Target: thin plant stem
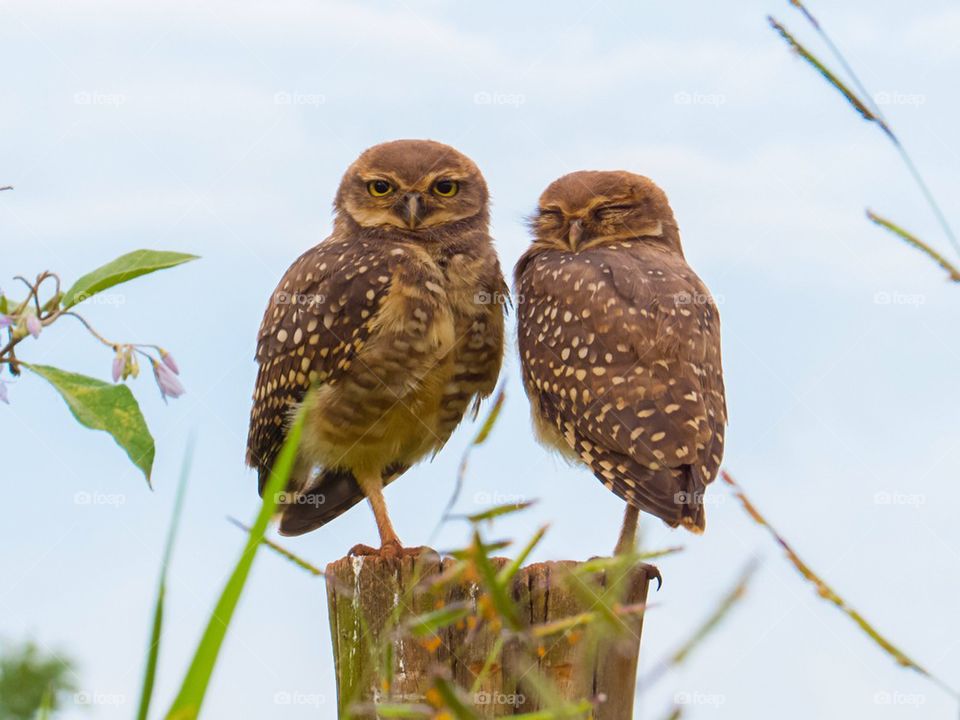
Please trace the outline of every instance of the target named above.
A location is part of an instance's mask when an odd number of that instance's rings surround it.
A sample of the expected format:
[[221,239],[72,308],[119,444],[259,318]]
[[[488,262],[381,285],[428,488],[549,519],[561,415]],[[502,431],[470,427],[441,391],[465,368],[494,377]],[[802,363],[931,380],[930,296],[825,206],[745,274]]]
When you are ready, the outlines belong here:
[[930,189],[904,145],[892,129],[881,109],[844,55],[815,17],[800,0],[790,0],[791,4],[801,12],[824,42],[851,80],[861,95],[861,102],[868,104],[871,111],[876,117],[878,126],[882,129],[897,149],[898,153],[931,209],[953,248],[960,256],[960,245],[945,215]]

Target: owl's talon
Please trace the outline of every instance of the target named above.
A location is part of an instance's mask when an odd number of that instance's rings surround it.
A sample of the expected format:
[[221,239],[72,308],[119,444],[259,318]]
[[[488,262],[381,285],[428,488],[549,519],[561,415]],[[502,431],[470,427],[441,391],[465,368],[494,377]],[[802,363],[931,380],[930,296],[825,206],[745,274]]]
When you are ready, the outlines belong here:
[[352,547],[348,552],[348,556],[353,557],[375,557],[395,559],[407,557],[418,558],[423,555],[428,554],[439,555],[436,550],[427,546],[405,547],[397,540],[389,541],[379,548],[374,548],[364,544],[358,544]]
[[379,555],[381,551],[364,544],[356,544],[348,552],[348,556],[353,557],[362,557]]
[[429,547],[425,546],[405,547],[397,539],[386,543],[380,548],[379,553],[380,557],[393,558],[408,558],[406,557],[418,558],[424,554],[431,554],[438,555],[437,551]]
[[662,586],[662,576],[659,570],[656,566],[642,562],[641,566],[646,570],[648,581],[655,579],[657,582],[657,586],[656,590],[659,591]]
[[403,547],[400,551],[402,556],[409,557],[418,558],[422,556],[431,554],[439,557],[439,553],[434,549],[427,546],[418,546],[414,547]]
[[382,558],[394,558],[401,557],[404,549],[398,540],[394,540],[386,542],[382,545],[378,553]]

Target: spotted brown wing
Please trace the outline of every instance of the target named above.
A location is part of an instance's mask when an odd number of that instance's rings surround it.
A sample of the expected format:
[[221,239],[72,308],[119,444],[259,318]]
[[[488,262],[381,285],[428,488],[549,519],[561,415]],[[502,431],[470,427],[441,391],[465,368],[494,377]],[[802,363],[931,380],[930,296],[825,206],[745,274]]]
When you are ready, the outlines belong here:
[[726,418],[720,358],[718,313],[703,284],[681,257],[638,242],[602,247],[578,254],[556,251],[533,253],[518,266],[517,286],[522,302],[519,314],[519,340],[525,385],[541,421],[552,428],[556,443],[588,465],[602,482],[618,496],[674,526],[681,523],[695,530],[704,528],[703,490],[716,476],[722,454],[723,430]]
[[247,464],[258,469],[261,492],[285,437],[291,416],[310,387],[339,381],[369,335],[371,320],[389,288],[392,276],[391,256],[378,252],[369,242],[361,240],[344,241],[333,238],[320,244],[303,254],[286,272],[270,299],[259,330],[256,358],[259,365],[247,444]]

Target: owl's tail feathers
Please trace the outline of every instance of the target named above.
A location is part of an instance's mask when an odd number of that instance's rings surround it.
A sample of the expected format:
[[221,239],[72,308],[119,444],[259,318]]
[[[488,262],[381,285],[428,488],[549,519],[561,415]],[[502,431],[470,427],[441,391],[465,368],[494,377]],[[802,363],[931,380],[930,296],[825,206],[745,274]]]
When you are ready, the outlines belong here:
[[685,472],[681,473],[685,487],[675,495],[675,500],[680,506],[680,524],[686,529],[698,535],[704,532],[706,525],[705,508],[704,503],[706,486],[698,469],[692,465],[684,466]]
[[[288,489],[278,500],[278,507],[281,514],[279,529],[280,534],[286,536],[298,536],[319,528],[344,513],[363,500],[365,496],[353,473],[349,470],[340,468],[328,468],[322,470],[319,475],[308,484],[306,488],[298,490]],[[386,485],[405,471],[407,466],[393,463],[382,472],[383,484]]]
[[345,512],[364,499],[364,495],[352,473],[348,470],[340,469],[326,469],[305,490],[292,490],[282,493],[278,500],[278,506],[282,506],[282,511],[279,529],[280,534],[286,536],[297,536],[319,528]]
[[706,486],[698,470],[689,464],[675,468],[664,468],[646,475],[640,482],[634,482],[631,492],[625,494],[624,499],[643,510],[660,518],[664,523],[673,528],[682,527],[691,532],[698,535],[704,532],[706,524],[704,497]]

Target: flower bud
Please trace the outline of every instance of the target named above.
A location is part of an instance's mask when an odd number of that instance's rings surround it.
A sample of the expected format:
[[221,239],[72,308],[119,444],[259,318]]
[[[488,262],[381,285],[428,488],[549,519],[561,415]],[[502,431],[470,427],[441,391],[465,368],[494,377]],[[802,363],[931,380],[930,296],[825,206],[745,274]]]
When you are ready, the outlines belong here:
[[126,359],[121,349],[119,347],[112,362],[112,378],[114,383],[118,382],[124,374],[124,370],[126,365]]
[[162,362],[175,374],[179,375],[179,369],[177,364],[175,360],[171,354],[166,351],[161,349],[160,351],[161,357]]
[[177,398],[185,393],[185,388],[174,373],[165,365],[156,361],[152,361],[152,365],[156,381],[160,390],[164,401],[168,397]]
[[26,328],[29,333],[35,338],[39,337],[42,329],[42,325],[39,319],[36,315],[28,315],[25,320]]

